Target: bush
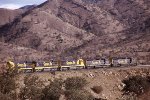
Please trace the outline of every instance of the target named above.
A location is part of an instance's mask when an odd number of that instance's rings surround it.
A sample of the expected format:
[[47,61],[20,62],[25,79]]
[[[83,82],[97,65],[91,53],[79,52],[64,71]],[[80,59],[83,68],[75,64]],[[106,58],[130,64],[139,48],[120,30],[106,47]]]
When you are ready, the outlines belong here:
[[31,40],[29,40],[29,44],[31,47],[32,48],[37,49],[42,43],[41,38],[37,36],[34,36],[34,38],[33,36]]
[[9,94],[4,94],[0,92],[0,100],[12,100]]
[[42,100],[59,100],[60,97],[63,92],[62,88],[63,84],[63,81],[60,79],[55,79],[55,80],[50,82],[50,84],[43,89],[43,93],[44,95]]
[[25,85],[22,89],[21,87],[20,94],[20,99],[23,100],[27,99],[34,100],[41,100],[43,95],[42,90],[44,86],[44,82],[43,81],[38,78],[40,77],[28,75],[26,77],[25,75],[24,81],[24,85]]
[[17,75],[16,70],[13,70],[9,68],[5,67],[6,69],[5,68],[1,74],[0,72],[0,99],[3,100],[10,100],[11,97],[11,100],[16,100],[16,88],[17,90],[16,77],[15,76]]
[[67,100],[94,100],[94,98],[90,93],[85,90],[69,90],[65,92],[65,97],[66,95]]
[[17,87],[16,80],[15,82],[15,77],[16,73],[14,71],[6,70],[6,72],[1,73],[0,76],[0,92],[4,94],[7,94],[12,92],[13,90],[14,92]]
[[150,89],[150,83],[148,79],[149,78],[138,76],[135,76],[131,77],[128,79],[123,80],[123,82],[125,85],[125,87],[123,89],[124,92],[128,94],[128,93],[132,93],[133,91],[133,93],[138,95],[142,94],[146,92]]
[[102,92],[102,90],[103,90],[101,86],[95,86],[91,88],[94,92],[98,94]]
[[9,76],[11,75],[6,74],[2,74],[1,76],[0,74],[0,92],[4,94],[7,94],[13,91],[15,91],[16,87],[17,89],[16,85],[17,87],[14,77]]
[[59,100],[59,99],[61,95],[65,95],[67,99],[68,100],[94,100],[93,96],[90,93],[83,89],[87,82],[84,78],[76,77],[69,78],[64,81],[61,79],[56,79],[52,81],[46,86],[45,87],[42,80],[41,80],[36,76],[27,75],[24,79],[24,85],[26,85],[22,88],[21,88],[19,97],[20,97],[21,100],[29,99],[30,100]]
[[87,84],[87,82],[84,78],[78,77],[70,77],[72,78],[67,78],[64,82],[65,87],[66,91],[65,90],[65,95],[67,99],[68,100],[93,100],[94,98],[91,94],[84,89],[84,88]]
[[64,81],[66,90],[73,90],[71,89],[75,90],[73,89],[77,90],[79,89],[79,90],[84,88],[87,84],[87,82],[84,78],[78,77],[71,77],[73,78],[68,78]]

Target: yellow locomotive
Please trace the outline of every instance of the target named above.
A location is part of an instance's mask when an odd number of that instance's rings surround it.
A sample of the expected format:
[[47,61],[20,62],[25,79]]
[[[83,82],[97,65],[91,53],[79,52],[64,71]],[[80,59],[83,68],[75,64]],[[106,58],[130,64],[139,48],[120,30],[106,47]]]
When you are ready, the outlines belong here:
[[58,70],[63,70],[68,69],[68,70],[72,68],[75,69],[81,68],[85,68],[85,61],[82,59],[78,59],[77,61],[73,60],[72,61],[66,60],[68,61],[57,60],[53,61],[55,60],[45,62],[45,61],[41,63],[42,62],[31,62],[21,63],[17,63],[16,66],[18,70],[18,72],[28,72],[43,71]]
[[7,69],[14,69],[15,67],[15,63],[13,61],[9,60],[6,65]]

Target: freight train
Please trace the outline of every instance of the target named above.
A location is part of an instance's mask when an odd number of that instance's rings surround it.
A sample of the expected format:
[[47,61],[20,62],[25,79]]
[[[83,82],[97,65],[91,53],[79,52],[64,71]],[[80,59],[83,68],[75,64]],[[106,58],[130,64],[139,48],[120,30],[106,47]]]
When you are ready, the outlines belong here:
[[18,72],[29,72],[44,71],[59,70],[59,71],[63,70],[80,69],[98,68],[116,67],[125,66],[135,65],[135,64],[132,58],[128,57],[124,57],[126,58],[120,58],[104,59],[86,59],[86,60],[81,58],[77,60],[54,60],[39,62],[31,61],[33,62],[21,62],[17,63],[11,62],[12,61],[7,62],[7,66],[9,66],[9,68],[13,68],[18,70]]

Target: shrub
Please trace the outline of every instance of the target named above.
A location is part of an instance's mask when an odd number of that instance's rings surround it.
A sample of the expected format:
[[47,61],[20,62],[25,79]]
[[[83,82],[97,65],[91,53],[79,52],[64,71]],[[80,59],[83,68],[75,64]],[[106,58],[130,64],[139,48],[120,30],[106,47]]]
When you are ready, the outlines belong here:
[[9,68],[5,67],[5,68],[1,74],[0,72],[0,99],[3,100],[10,100],[11,97],[11,100],[16,100],[16,91],[17,85],[15,76],[17,75],[16,70],[13,70]]
[[102,90],[103,90],[101,86],[93,86],[91,89],[96,93],[98,94],[102,92]]
[[78,77],[71,77],[73,78],[68,78],[64,81],[66,90],[70,90],[74,89],[72,90],[76,89],[74,90],[78,89],[79,89],[79,90],[84,88],[87,84],[87,82],[84,78]]
[[79,39],[82,39],[83,38],[83,34],[78,33],[74,35],[76,36],[75,37]]
[[24,81],[24,85],[26,85],[22,88],[21,88],[20,92],[20,96],[19,94],[21,100],[29,99],[32,100],[41,100],[41,99],[43,95],[42,91],[44,84],[45,83],[41,80],[40,80],[38,76],[34,76],[28,75],[26,77],[25,75]]
[[37,49],[42,43],[41,38],[37,36],[34,36],[30,41],[29,39],[29,44],[31,47],[32,48]]
[[0,100],[12,100],[9,94],[4,94],[0,92]]
[[128,79],[123,80],[123,82],[125,85],[125,87],[123,89],[124,92],[128,94],[128,93],[132,93],[132,92],[138,95],[142,94],[146,92],[150,89],[150,83],[148,79],[149,78],[138,76],[134,76],[132,77],[131,77]]
[[55,79],[55,80],[50,82],[50,84],[46,86],[43,90],[43,95],[44,93],[43,100],[59,100],[60,97],[63,92],[62,88],[63,84],[63,81],[60,79]]
[[94,100],[94,98],[90,93],[85,90],[69,90],[65,92],[65,97],[66,95],[67,100]]
[[0,92],[4,94],[10,93],[11,92],[15,90],[16,88],[16,83],[14,78],[9,76],[10,75],[4,74],[6,75],[0,75]]
[[1,73],[0,76],[0,92],[4,94],[7,94],[12,92],[13,90],[14,92],[17,87],[16,80],[15,82],[15,77],[16,73],[14,71],[6,70],[6,72]]
[[67,78],[64,82],[65,87],[66,91],[65,90],[65,95],[67,99],[68,100],[93,100],[94,98],[89,92],[84,89],[84,88],[87,84],[87,83],[86,79],[79,77],[70,77],[72,78]]

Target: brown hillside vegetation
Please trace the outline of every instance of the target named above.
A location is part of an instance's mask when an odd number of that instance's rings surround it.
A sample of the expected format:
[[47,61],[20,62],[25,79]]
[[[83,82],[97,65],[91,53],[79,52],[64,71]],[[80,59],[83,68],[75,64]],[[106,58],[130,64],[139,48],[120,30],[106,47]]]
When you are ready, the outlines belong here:
[[3,26],[0,30],[0,36],[2,40],[9,44],[9,43],[21,46],[21,47],[25,47],[34,49],[38,51],[45,51],[50,53],[50,56],[62,55],[63,56],[78,56],[91,57],[100,56],[107,57],[110,55],[110,51],[114,52],[113,55],[118,56],[128,56],[133,57],[138,59],[141,58],[141,63],[148,63],[149,59],[150,39],[149,33],[150,23],[149,9],[150,2],[147,0],[138,1],[138,0],[134,1],[130,0],[97,0],[93,1],[89,0],[87,1],[83,0],[77,1],[79,0],[49,0],[44,3],[38,6],[32,10],[30,10],[25,13],[19,18],[12,22],[11,24]]
[[[131,97],[128,95],[123,96],[122,94],[124,94],[122,90],[126,86],[123,82],[123,80],[125,80],[131,77],[134,77],[139,75],[143,77],[149,76],[150,75],[149,70],[149,68],[142,68],[138,67],[140,68],[125,68],[119,69],[121,68],[100,69],[88,70],[72,71],[68,71],[56,72],[56,74],[54,75],[50,73],[35,73],[31,75],[35,76],[33,75],[40,76],[38,77],[46,82],[50,79],[51,80],[59,79],[66,80],[65,82],[67,87],[65,88],[69,91],[66,91],[66,96],[70,98],[71,95],[76,97],[83,94],[76,94],[76,91],[73,90],[76,89],[79,93],[78,89],[81,90],[83,89],[82,86],[86,90],[93,96],[96,98],[103,98],[104,100],[136,100],[136,99],[132,99],[131,98],[135,98],[131,95]],[[149,98],[148,92],[142,94],[137,97],[137,100],[146,100],[145,98]],[[19,83],[22,87],[24,81],[20,81],[28,74],[23,74],[19,75]],[[101,92],[98,93],[94,92],[92,88],[97,86],[101,87]],[[56,84],[54,84],[52,83],[54,87],[46,87],[50,89],[55,88],[54,90],[56,90],[55,86],[57,86],[59,89],[61,85],[57,85],[60,84],[57,80]],[[79,87],[68,85],[70,84],[78,84]],[[50,93],[49,96],[51,96],[53,91],[50,90],[49,93]],[[142,85],[141,83],[136,83],[139,84],[140,84],[143,86],[145,84],[143,81]],[[60,100],[66,100],[66,99],[62,97]],[[80,77],[79,79],[77,78],[72,78],[75,77]],[[150,83],[146,85],[149,87]],[[58,92],[55,93],[61,93],[61,91]],[[88,100],[92,100],[94,99],[90,99]],[[73,97],[72,100],[74,100]],[[69,94],[72,93],[74,94]],[[127,98],[129,98],[131,99],[128,99]],[[82,82],[81,80],[82,78]],[[47,82],[46,84],[48,84]],[[59,90],[61,90],[60,88]],[[144,81],[144,78],[143,79]],[[138,89],[138,86],[137,87]],[[80,89],[79,88],[80,86]],[[48,90],[47,91],[48,93]]]
[[53,74],[51,72],[47,72],[43,73],[38,72],[30,74],[31,73],[21,73],[19,74],[15,73],[15,70],[7,69],[1,73],[0,74],[0,96],[2,100],[10,100],[10,96],[12,100],[23,100],[27,99],[38,100],[71,100],[148,100],[149,96],[150,86],[150,68],[146,67],[141,68],[141,66],[137,67],[129,66],[131,67],[117,68],[111,68],[107,69],[103,68],[99,69],[91,69],[64,71],[58,71]]
[[[30,48],[22,47],[16,45],[4,43],[0,42],[0,57],[1,61],[0,63],[5,63],[5,64],[7,63],[4,61],[8,61],[10,59],[14,59],[16,61],[28,61],[39,60],[37,59],[41,60],[45,60],[43,59],[49,57],[48,54],[48,52],[40,52],[36,50]],[[15,59],[14,57],[15,55]]]

